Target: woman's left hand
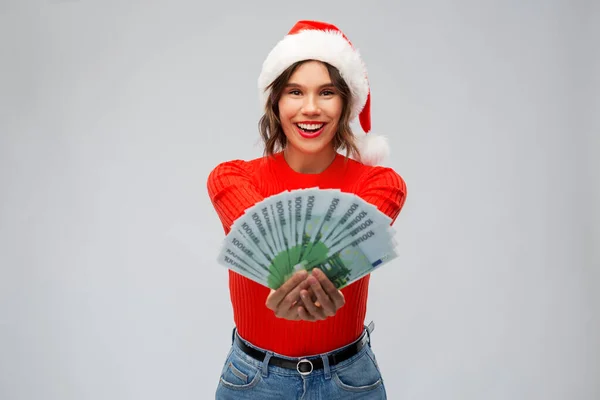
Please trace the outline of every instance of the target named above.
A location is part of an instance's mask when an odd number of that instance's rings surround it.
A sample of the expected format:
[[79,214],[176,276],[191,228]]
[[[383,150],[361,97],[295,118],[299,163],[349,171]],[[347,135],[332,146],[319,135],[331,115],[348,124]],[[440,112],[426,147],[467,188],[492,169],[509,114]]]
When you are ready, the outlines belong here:
[[[342,292],[338,290],[322,271],[318,268],[314,268],[311,275],[306,278],[310,286],[310,292],[307,290],[301,290],[300,294],[304,307],[298,307],[298,312],[301,320],[314,321],[324,320],[329,317],[334,316],[339,309],[346,303]],[[316,297],[316,302],[314,302],[314,297]]]

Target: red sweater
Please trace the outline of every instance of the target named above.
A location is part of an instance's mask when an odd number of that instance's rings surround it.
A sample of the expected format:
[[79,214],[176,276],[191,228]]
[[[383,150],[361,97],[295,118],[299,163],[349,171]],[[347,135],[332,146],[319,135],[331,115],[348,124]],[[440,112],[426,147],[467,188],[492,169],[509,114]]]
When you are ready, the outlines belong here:
[[[324,188],[337,188],[345,192],[353,193],[377,207],[395,221],[405,201],[406,189],[404,180],[390,168],[367,166],[338,154],[332,164],[320,174],[302,174],[291,169],[280,152],[271,157],[263,157],[249,161],[233,160],[219,164],[210,173],[207,184],[209,196],[227,234],[232,224],[248,208],[266,197],[288,190],[316,187]],[[229,270],[229,286],[235,324],[241,336],[255,345],[279,354],[294,357],[324,353],[351,343],[359,337],[364,327],[369,280],[368,275],[344,288],[345,305],[337,311],[336,315],[323,321],[314,322],[279,319],[265,304],[270,289]]]

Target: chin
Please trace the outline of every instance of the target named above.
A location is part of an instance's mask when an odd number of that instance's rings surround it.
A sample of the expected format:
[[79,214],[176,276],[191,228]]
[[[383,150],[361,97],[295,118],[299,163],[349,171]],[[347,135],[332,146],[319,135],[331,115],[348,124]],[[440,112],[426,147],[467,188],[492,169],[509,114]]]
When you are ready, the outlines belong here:
[[316,155],[325,152],[329,151],[331,147],[331,141],[316,143],[305,143],[293,141],[288,141],[289,145],[299,152],[308,155]]
[[316,139],[307,139],[300,137],[294,136],[291,141],[288,136],[288,146],[293,147],[297,151],[304,154],[309,155],[316,155],[330,150],[333,137],[323,137]]
[[298,148],[297,146],[297,150],[301,153],[306,155],[310,155],[312,156],[317,155],[321,153],[327,149],[325,148]]

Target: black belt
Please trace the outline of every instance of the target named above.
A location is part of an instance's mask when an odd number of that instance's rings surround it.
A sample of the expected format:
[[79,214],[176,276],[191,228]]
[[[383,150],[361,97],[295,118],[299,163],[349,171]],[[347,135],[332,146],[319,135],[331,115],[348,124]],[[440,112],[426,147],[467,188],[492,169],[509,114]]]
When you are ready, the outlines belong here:
[[[314,370],[321,369],[324,367],[323,360],[319,355],[314,358],[305,358],[293,360],[282,358],[275,356],[271,356],[268,364],[288,369],[296,370],[303,375],[308,375]],[[361,337],[353,343],[335,352],[328,355],[329,365],[333,366],[357,354],[369,341],[369,335],[366,330]],[[249,346],[240,339],[236,331],[234,340],[238,347],[246,354],[260,362],[264,360],[266,353],[262,351]]]

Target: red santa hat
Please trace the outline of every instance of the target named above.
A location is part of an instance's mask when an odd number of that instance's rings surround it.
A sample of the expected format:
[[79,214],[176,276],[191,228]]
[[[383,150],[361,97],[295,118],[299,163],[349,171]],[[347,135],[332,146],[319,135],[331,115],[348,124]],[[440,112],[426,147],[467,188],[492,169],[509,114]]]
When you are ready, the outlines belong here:
[[307,60],[316,60],[325,62],[337,68],[351,91],[353,99],[350,121],[358,118],[365,135],[357,136],[357,143],[360,153],[360,162],[369,165],[375,165],[379,163],[389,155],[389,147],[385,137],[368,134],[371,128],[371,121],[370,108],[371,97],[366,67],[359,53],[344,34],[335,25],[317,21],[303,20],[296,23],[284,38],[271,50],[263,64],[258,83],[261,105],[264,106],[270,94],[268,87],[283,71],[296,62]]

